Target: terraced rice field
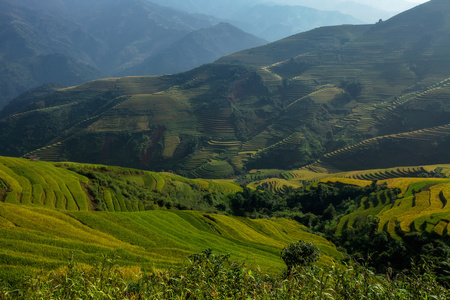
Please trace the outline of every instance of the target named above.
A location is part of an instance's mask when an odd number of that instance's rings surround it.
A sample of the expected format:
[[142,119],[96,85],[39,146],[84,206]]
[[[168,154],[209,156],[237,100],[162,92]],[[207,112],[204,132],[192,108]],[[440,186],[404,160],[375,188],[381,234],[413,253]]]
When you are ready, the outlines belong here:
[[179,136],[166,136],[164,139],[164,146],[163,155],[165,158],[169,158],[173,157],[173,155],[176,149],[181,142]]
[[422,231],[433,232],[442,236],[450,235],[450,207],[448,203],[450,196],[450,178],[426,178],[417,176],[424,174],[448,174],[450,169],[449,165],[431,165],[429,166],[405,167],[360,171],[345,172],[329,174],[325,173],[319,173],[305,169],[290,171],[252,170],[247,177],[254,176],[255,182],[251,183],[250,187],[264,186],[274,192],[283,193],[286,188],[291,187],[295,188],[309,184],[316,185],[320,182],[325,183],[337,183],[362,187],[369,186],[373,184],[382,185],[386,184],[389,189],[398,189],[396,199],[391,199],[388,190],[383,190],[370,201],[366,198],[362,199],[359,208],[354,212],[342,217],[338,225],[337,235],[341,233],[345,228],[356,226],[370,216],[379,218],[379,230],[385,230],[393,236],[398,238],[403,234]]
[[214,192],[225,194],[231,194],[236,193],[243,190],[242,189],[238,184],[237,185],[234,181],[228,180],[215,180],[215,181],[200,179],[195,179],[195,181],[201,184],[204,189],[209,191]]
[[251,158],[254,158],[264,153],[273,149],[287,145],[299,145],[304,137],[301,132],[295,132],[291,134],[286,136],[286,134],[280,131],[274,130],[266,130],[256,136],[251,140],[243,144],[240,152],[238,152],[238,156],[235,160],[237,164],[241,164],[247,161]]
[[270,146],[270,141],[274,136],[278,136],[278,134],[274,134],[273,132],[267,131],[263,131],[263,132],[254,137],[253,139],[243,144],[242,149],[243,152],[255,151],[256,152],[259,150],[264,148]]
[[46,163],[37,161],[31,162],[21,159],[0,157],[0,179],[7,188],[5,201],[12,203],[32,204],[41,206],[54,207],[62,209],[87,211],[90,205],[90,201],[85,190],[84,186],[88,183],[88,179],[72,172],[60,169]]
[[218,135],[224,138],[231,138],[231,139],[235,138],[234,133],[234,129],[231,123],[231,109],[226,108],[215,111],[210,111],[202,113],[199,117],[198,131],[205,134]]
[[278,87],[282,85],[282,77],[272,72],[271,71],[268,67],[263,67],[265,68],[258,69],[257,73],[261,77],[263,81],[265,86],[268,88],[270,92],[276,92],[278,91]]
[[419,141],[425,143],[432,144],[433,142],[450,135],[450,124],[431,128],[409,132],[377,137],[365,140],[356,144],[325,154],[324,156],[314,163],[303,168],[322,173],[335,173],[339,172],[339,168],[334,166],[340,164],[344,161],[348,162],[348,166],[352,166],[352,163],[357,164],[356,161],[361,160],[364,155],[364,151],[368,149],[376,149],[378,145],[382,144],[386,146],[384,149],[390,148],[386,145],[394,145],[401,144],[402,141]]
[[393,178],[410,177],[416,177],[421,174],[428,173],[436,168],[432,169],[430,165],[427,170],[422,166],[415,167],[401,167],[385,169],[381,169],[358,171],[348,172],[344,173],[346,178],[351,178],[361,180],[371,180],[369,181],[378,180],[384,180]]
[[235,155],[238,151],[242,143],[239,141],[218,141],[212,140],[208,142],[208,144],[207,149],[215,153],[218,153],[223,155],[224,156],[231,156]]
[[185,132],[196,132],[195,126],[196,118],[189,113],[189,104],[185,101],[180,101],[164,94],[134,94],[127,100],[121,103],[111,110],[98,121],[89,126],[87,130],[100,132],[105,131],[118,131],[126,129],[134,131],[144,131],[156,126],[163,126],[169,131],[177,133],[182,130]]
[[289,187],[293,188],[295,189],[300,187],[301,185],[295,183],[284,179],[274,178],[270,178],[272,179],[267,179],[259,181],[249,185],[251,187],[261,187],[270,191],[274,193],[277,193],[284,194]]
[[232,166],[228,163],[224,161],[213,160],[203,165],[194,171],[192,172],[196,178],[201,178],[213,179],[220,178],[226,178],[234,174],[234,170]]
[[329,176],[325,173],[319,173],[309,170],[305,169],[301,168],[303,169],[288,171],[284,172],[282,176],[286,179],[288,180],[309,181],[314,181],[324,177],[325,177]]
[[[192,180],[169,173],[160,173],[139,171],[106,166],[69,163],[61,163],[57,164],[39,161],[32,161],[16,158],[0,157],[0,202],[29,205],[73,211],[87,211],[96,209],[96,205],[91,188],[100,189],[96,192],[100,199],[105,205],[104,210],[114,212],[122,211],[126,212],[141,211],[145,210],[144,204],[141,200],[122,191],[116,185],[96,187],[89,178],[69,170],[74,168],[84,170],[89,174],[90,169],[101,174],[107,170],[120,175],[112,175],[119,176],[123,185],[132,184],[158,194],[183,192],[187,195],[194,193],[193,189],[200,185],[202,189],[197,192],[203,193],[207,192],[223,194],[233,193],[243,189],[237,184],[230,181]],[[218,161],[211,163],[210,167],[201,170],[207,174],[219,174],[233,170],[230,165]],[[110,176],[102,181],[113,180]]]
[[203,149],[199,152],[194,154],[184,166],[184,169],[189,171],[195,169],[208,162],[208,161],[212,154],[211,153],[211,152],[205,149]]
[[[450,234],[448,227],[450,218],[450,208],[447,204],[450,194],[450,179],[427,178],[398,178],[378,182],[378,184],[387,184],[389,188],[398,188],[400,192],[397,199],[393,200],[389,198],[389,195],[382,191],[378,194],[376,203],[363,198],[359,207],[356,211],[343,217],[339,222],[337,235],[344,229],[354,226],[357,220],[362,221],[368,216],[376,216],[379,220],[378,229],[387,231],[391,236],[399,238],[401,235],[412,232],[423,232],[421,231],[434,232],[442,236]],[[351,179],[354,183],[359,180]],[[350,179],[346,179],[341,182],[346,183],[345,181]],[[340,178],[335,179],[339,182]],[[366,181],[364,184],[370,183]]]
[[338,95],[345,92],[342,89],[332,86],[328,87],[325,87],[315,93],[308,95],[315,103],[319,103],[324,104],[322,103],[327,103],[333,99]]
[[320,259],[325,262],[342,256],[334,246],[324,239],[302,230],[296,222],[283,219],[271,220],[252,220],[198,212],[166,211],[151,211],[132,213],[90,212],[66,212],[36,207],[0,203],[0,267],[2,276],[17,276],[41,269],[55,269],[66,265],[72,257],[79,263],[93,264],[101,260],[103,255],[111,255],[116,252],[116,263],[123,266],[137,265],[144,270],[155,268],[164,268],[185,262],[188,255],[210,248],[216,253],[230,253],[235,260],[240,260],[253,267],[260,267],[264,272],[279,273],[284,265],[279,256],[280,249],[289,243],[299,240],[311,241],[318,245],[324,255]]
[[411,92],[395,98],[393,102],[382,102],[377,104],[377,109],[381,111],[376,111],[377,117],[383,116],[385,111],[393,111],[398,107],[410,101],[415,100],[425,101],[434,100],[444,97],[448,100],[448,96],[450,84],[450,78],[444,80],[434,84],[428,87],[424,90],[420,92],[418,91]]

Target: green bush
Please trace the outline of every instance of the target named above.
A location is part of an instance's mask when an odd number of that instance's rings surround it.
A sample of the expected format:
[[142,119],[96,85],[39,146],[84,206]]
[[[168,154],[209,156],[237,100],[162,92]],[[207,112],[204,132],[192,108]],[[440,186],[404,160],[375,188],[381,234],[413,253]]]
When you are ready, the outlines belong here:
[[281,257],[285,263],[289,271],[296,267],[302,266],[307,266],[318,260],[320,253],[319,248],[311,242],[299,241],[295,243],[290,243],[287,247],[283,248],[281,252]]

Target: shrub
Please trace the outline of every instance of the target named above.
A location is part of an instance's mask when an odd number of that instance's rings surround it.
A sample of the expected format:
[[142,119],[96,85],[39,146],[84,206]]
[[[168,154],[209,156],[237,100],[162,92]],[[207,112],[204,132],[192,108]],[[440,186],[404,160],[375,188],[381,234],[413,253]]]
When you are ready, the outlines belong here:
[[295,243],[290,243],[287,247],[283,248],[281,252],[281,257],[285,263],[289,271],[295,267],[302,266],[307,266],[318,260],[320,253],[319,248],[311,242],[299,241]]

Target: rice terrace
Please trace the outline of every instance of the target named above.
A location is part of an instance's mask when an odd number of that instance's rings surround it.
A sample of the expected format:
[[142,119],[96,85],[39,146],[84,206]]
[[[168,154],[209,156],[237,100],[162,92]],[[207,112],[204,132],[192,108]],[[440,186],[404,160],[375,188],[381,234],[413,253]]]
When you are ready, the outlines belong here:
[[[294,19],[273,0],[271,14],[262,14],[267,3],[257,0],[245,7],[237,0],[219,7],[217,3],[200,0],[159,4],[158,0],[114,0],[92,3],[46,0],[38,14],[36,3],[26,9],[23,1],[2,0],[0,42],[0,105],[4,95],[11,95],[35,81],[35,87],[3,105],[0,115],[0,299],[450,299],[450,1],[432,0],[416,5],[398,0],[389,3],[400,10],[387,19],[358,25],[322,26],[269,42],[243,31],[224,21],[223,13],[234,3],[236,11],[250,9],[248,19],[285,12],[272,31],[290,27]],[[182,71],[155,75],[138,73],[161,65],[175,66],[174,55],[194,60],[201,52],[206,59],[216,47],[244,44],[255,41],[253,48],[235,51]],[[71,75],[87,79],[73,84],[58,83],[58,78]],[[33,78],[53,73],[54,82],[39,86]],[[355,9],[369,6],[356,1],[345,4]],[[52,55],[65,49],[55,66]],[[302,6],[284,4],[294,13]],[[336,10],[344,8],[344,2],[336,0]],[[119,36],[107,38],[110,29]],[[87,6],[92,12],[80,12]]]

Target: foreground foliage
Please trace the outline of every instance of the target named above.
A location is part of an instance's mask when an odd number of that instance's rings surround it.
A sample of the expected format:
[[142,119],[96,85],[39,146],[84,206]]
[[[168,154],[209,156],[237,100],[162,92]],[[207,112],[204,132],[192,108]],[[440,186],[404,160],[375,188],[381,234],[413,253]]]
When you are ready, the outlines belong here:
[[437,283],[433,274],[429,273],[422,267],[418,267],[409,272],[405,272],[395,275],[389,272],[383,276],[378,276],[362,265],[355,263],[343,266],[335,265],[324,267],[312,266],[295,268],[276,276],[270,276],[247,268],[241,263],[230,260],[229,255],[217,255],[208,250],[190,256],[188,263],[181,267],[164,271],[156,270],[143,274],[137,271],[133,274],[115,266],[112,258],[106,258],[94,267],[83,267],[71,261],[66,271],[28,277],[14,286],[3,285],[0,290],[0,298],[5,299],[199,299],[358,299],[448,299],[450,292]]

